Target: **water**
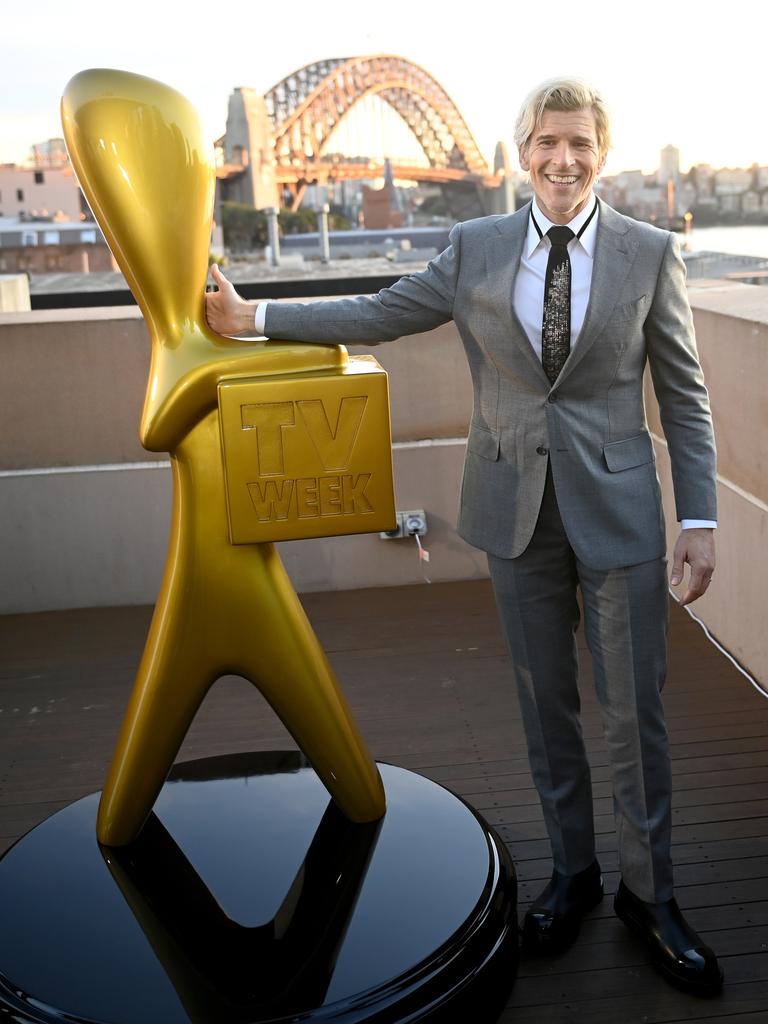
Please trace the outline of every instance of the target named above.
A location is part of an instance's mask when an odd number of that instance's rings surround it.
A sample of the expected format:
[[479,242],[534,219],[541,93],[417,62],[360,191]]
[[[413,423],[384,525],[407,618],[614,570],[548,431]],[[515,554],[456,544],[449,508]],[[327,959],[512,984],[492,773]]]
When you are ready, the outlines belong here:
[[695,227],[687,238],[686,250],[690,252],[698,252],[705,251],[754,256],[768,259],[768,225],[739,225],[731,226]]

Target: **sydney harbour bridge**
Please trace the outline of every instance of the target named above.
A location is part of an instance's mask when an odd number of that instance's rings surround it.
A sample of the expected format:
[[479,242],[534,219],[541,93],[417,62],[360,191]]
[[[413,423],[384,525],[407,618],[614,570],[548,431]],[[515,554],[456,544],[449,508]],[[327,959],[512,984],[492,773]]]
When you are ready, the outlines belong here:
[[379,55],[321,60],[292,72],[261,96],[251,89],[237,88],[230,98],[226,133],[218,142],[221,197],[259,207],[282,206],[297,210],[309,185],[333,186],[336,182],[379,178],[384,174],[384,159],[350,158],[330,149],[334,133],[366,97],[375,96],[391,108],[410,130],[426,159],[415,161],[391,160],[393,178],[439,186],[449,210],[457,219],[506,209],[504,182],[509,175],[503,146],[497,147],[496,166],[490,169],[461,113],[441,85],[423,68],[399,56]]

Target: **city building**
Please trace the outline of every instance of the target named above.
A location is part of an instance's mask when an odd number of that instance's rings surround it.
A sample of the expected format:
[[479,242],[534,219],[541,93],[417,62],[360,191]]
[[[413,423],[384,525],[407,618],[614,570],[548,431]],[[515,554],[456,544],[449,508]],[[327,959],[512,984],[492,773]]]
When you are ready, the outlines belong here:
[[706,198],[714,197],[714,171],[711,165],[702,163],[693,166],[688,173],[688,179],[695,189],[699,202]]
[[723,168],[714,172],[714,191],[716,196],[727,196],[740,195],[752,186],[753,175],[751,170],[738,168]]
[[56,221],[51,218],[38,220],[15,218],[0,218],[0,273],[15,273],[19,272],[36,273],[67,272],[82,273],[117,270],[117,266],[98,226],[93,222],[81,222]]
[[657,175],[658,184],[665,185],[670,181],[677,185],[680,178],[680,152],[678,148],[672,145],[668,145],[661,150],[660,157],[660,163]]
[[598,190],[602,198],[621,212],[641,220],[652,222],[663,221],[667,218],[668,210],[667,186],[658,184],[656,175],[644,175],[640,170],[631,170],[609,177],[600,179]]
[[36,167],[64,167],[69,165],[69,158],[64,138],[52,138],[32,146],[32,161]]
[[404,221],[401,201],[394,183],[390,161],[386,159],[384,183],[380,190],[363,185],[363,202],[362,206],[364,227],[371,229],[383,229],[403,226]]
[[702,224],[733,223],[742,221],[764,223],[768,212],[768,167],[754,165],[750,168],[715,168],[705,163],[694,165],[685,173],[680,173],[678,148],[668,145],[660,152],[660,167],[651,175],[638,170],[628,170],[600,179],[597,188],[603,199],[627,215],[678,229],[686,213],[691,212],[695,222]]
[[51,217],[57,220],[80,221],[87,216],[87,209],[73,171],[69,166],[53,167],[33,166],[27,167],[14,164],[1,164],[0,169],[0,218]]
[[741,212],[746,215],[756,214],[759,213],[761,206],[761,199],[759,193],[755,190],[750,189],[743,193],[741,199]]

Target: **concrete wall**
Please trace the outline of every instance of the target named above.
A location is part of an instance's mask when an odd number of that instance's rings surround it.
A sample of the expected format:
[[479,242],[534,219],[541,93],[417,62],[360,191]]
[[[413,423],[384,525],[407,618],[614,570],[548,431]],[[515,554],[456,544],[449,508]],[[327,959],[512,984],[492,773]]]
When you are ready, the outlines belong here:
[[[127,308],[34,312],[0,317],[0,612],[153,602],[163,567],[170,512],[170,470],[166,455],[145,452],[138,443],[137,429],[149,365],[149,339],[138,309]],[[425,508],[428,518],[429,577],[437,581],[485,575],[485,556],[462,542],[455,533],[457,498],[472,399],[469,375],[455,328],[451,325],[405,342],[355,352],[372,352],[390,374],[397,504],[400,509]],[[281,544],[281,554],[299,591],[413,583],[423,578],[415,540],[382,541],[376,534]]]
[[[717,565],[715,578],[707,593],[691,607],[723,645],[760,681],[768,683],[768,630],[766,626],[766,600],[768,596],[768,374],[768,290],[747,285],[712,281],[693,281],[689,287],[700,357],[710,393],[718,452],[718,496]],[[651,388],[647,391],[648,422],[655,436],[658,470],[663,492],[670,552],[678,534],[668,454]]]
[[[0,470],[134,462],[167,457],[146,452],[138,443],[138,426],[149,367],[149,337],[137,307],[108,308],[40,311],[0,315]],[[394,442],[404,442],[432,438],[465,437],[472,406],[471,383],[462,348],[452,323],[431,332],[387,345],[354,348],[354,353],[372,353],[390,374],[390,394]]]
[[[164,456],[145,452],[137,441],[137,428],[149,363],[149,340],[138,310],[126,308],[0,314],[0,612],[151,602],[155,598],[164,560],[170,510],[170,468]],[[702,361],[711,391],[719,454],[718,574],[708,594],[694,606],[714,634],[759,678],[768,680],[768,630],[764,629],[765,581],[768,576],[768,389],[768,290],[743,285],[696,281],[690,289]],[[424,508],[428,516],[429,577],[437,581],[486,575],[485,557],[462,542],[455,533],[455,516],[466,432],[471,412],[471,386],[463,352],[453,324],[427,334],[370,350],[390,373],[397,503],[399,509]],[[387,541],[370,535],[288,543],[280,551],[299,591],[413,583],[423,578],[414,540]],[[667,454],[653,398],[649,390],[648,404],[672,545],[677,533]]]

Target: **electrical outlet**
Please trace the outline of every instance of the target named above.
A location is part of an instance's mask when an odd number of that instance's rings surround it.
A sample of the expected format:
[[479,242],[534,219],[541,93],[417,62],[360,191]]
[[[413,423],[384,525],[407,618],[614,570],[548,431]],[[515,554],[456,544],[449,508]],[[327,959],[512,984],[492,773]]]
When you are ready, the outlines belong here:
[[380,539],[399,539],[411,537],[416,535],[423,536],[427,533],[427,522],[425,510],[396,511],[396,527],[391,531],[379,532]]
[[424,509],[406,511],[402,513],[403,535],[407,537],[416,535],[423,536],[427,533],[427,521]]

